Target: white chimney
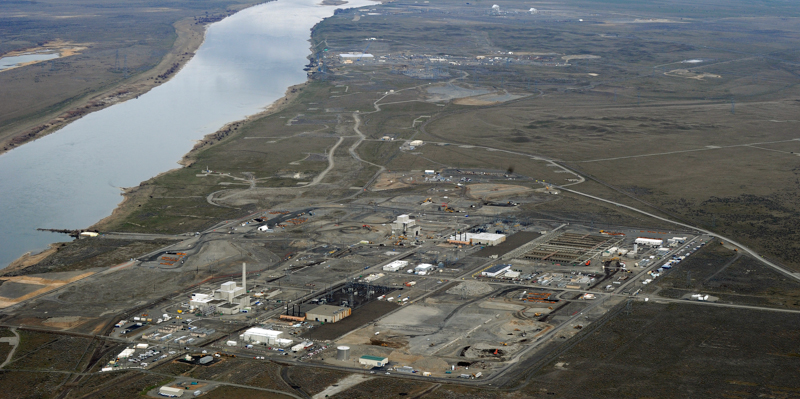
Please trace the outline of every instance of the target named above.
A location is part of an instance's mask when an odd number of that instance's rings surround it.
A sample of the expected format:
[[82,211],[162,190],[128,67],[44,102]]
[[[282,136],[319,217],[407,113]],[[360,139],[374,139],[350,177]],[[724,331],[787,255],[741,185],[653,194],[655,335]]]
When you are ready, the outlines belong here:
[[243,262],[242,271],[242,286],[244,289],[246,294],[246,263]]

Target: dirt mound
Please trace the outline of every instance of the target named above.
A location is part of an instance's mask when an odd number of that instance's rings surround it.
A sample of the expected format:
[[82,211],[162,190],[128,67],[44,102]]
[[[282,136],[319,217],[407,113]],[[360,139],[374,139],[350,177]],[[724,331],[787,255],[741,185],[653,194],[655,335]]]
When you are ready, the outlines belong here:
[[468,186],[467,187],[467,196],[475,199],[480,198],[485,200],[489,200],[499,198],[506,198],[510,196],[525,194],[534,191],[530,188],[516,185],[502,184],[473,184]]
[[374,337],[370,339],[370,344],[372,345],[385,347],[396,348],[401,348],[407,345],[407,341],[388,339],[380,339]]
[[464,281],[458,285],[446,291],[446,293],[456,295],[463,295],[467,296],[476,297],[484,295],[491,293],[494,289],[490,285],[486,283],[475,281]]

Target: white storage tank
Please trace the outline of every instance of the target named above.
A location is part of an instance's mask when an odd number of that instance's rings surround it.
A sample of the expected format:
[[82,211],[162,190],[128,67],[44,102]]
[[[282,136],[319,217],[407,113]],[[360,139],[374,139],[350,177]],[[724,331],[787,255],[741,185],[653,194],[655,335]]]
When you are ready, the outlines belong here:
[[338,346],[337,349],[337,360],[344,361],[345,361],[349,360],[350,356],[350,348],[347,346]]

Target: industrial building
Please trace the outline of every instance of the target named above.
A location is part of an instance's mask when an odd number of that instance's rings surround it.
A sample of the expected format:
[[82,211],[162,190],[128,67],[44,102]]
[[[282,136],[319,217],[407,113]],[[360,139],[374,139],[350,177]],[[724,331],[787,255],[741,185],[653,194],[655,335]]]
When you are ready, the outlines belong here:
[[385,357],[380,357],[376,356],[364,355],[359,358],[359,364],[372,367],[385,367],[388,363],[389,359]]
[[408,261],[397,260],[383,266],[383,270],[386,271],[396,272],[404,268],[408,265]]
[[342,307],[327,305],[321,305],[306,312],[306,319],[327,323],[335,323],[346,317],[350,316],[352,311],[350,307]]
[[411,146],[415,146],[414,147],[420,146],[424,144],[423,140],[413,140],[409,142],[410,147]]
[[425,275],[431,273],[435,268],[435,266],[431,264],[426,263],[422,263],[420,264],[414,268],[415,273],[419,275]]
[[172,397],[181,397],[183,394],[185,390],[183,389],[176,388],[167,386],[163,386],[159,388],[159,394],[163,396]]
[[506,241],[506,235],[502,234],[486,233],[459,233],[449,238],[447,242],[468,245],[479,245],[494,246]]
[[235,282],[230,281],[222,284],[220,289],[214,291],[214,298],[219,299],[225,300],[229,302],[232,302],[234,298],[241,295],[245,293],[245,287],[237,287]]
[[370,59],[370,60],[374,58],[374,55],[367,53],[342,53],[339,55],[343,60],[346,59]]
[[260,343],[268,345],[283,347],[290,345],[293,341],[289,339],[285,339],[281,338],[283,332],[274,330],[270,330],[256,327],[247,330],[240,336],[243,341],[253,343]]
[[222,284],[219,290],[215,290],[212,295],[199,293],[193,293],[189,303],[190,309],[198,309],[201,311],[211,313],[217,312],[228,315],[237,314],[250,307],[251,299],[246,292],[246,265],[242,264],[242,286],[238,287],[234,281],[230,281]]
[[498,276],[502,274],[511,269],[511,264],[497,264],[499,265],[494,265],[482,271],[481,276],[493,278]]
[[122,359],[127,358],[134,354],[135,350],[136,349],[130,348],[125,348],[117,357],[117,358]]
[[420,230],[420,226],[417,226],[415,220],[410,218],[408,214],[402,214],[404,215],[399,215],[395,221],[391,223],[392,235],[401,235],[413,237],[419,236]]
[[661,239],[657,239],[644,237],[640,237],[635,240],[635,244],[645,245],[653,247],[658,247],[662,246],[663,240]]

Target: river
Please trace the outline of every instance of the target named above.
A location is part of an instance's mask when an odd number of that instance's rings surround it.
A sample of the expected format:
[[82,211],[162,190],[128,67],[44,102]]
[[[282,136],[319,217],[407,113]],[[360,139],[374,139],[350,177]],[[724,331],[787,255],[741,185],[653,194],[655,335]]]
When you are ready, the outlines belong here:
[[325,17],[331,16],[336,8],[365,6],[374,3],[367,0],[351,1],[343,6],[321,6],[318,0],[279,0],[246,9],[209,26],[203,43],[194,56],[174,78],[139,97],[87,115],[56,132],[0,156],[0,268],[27,252],[43,250],[50,243],[66,240],[66,236],[53,233],[39,232],[35,228],[79,229],[87,227],[108,216],[121,201],[121,188],[134,186],[160,173],[178,167],[177,163],[193,146],[195,141],[229,123],[259,112],[283,96],[288,87],[306,81],[306,74],[302,69],[308,61],[310,29]]

